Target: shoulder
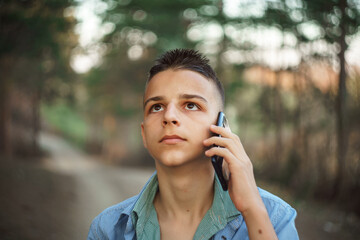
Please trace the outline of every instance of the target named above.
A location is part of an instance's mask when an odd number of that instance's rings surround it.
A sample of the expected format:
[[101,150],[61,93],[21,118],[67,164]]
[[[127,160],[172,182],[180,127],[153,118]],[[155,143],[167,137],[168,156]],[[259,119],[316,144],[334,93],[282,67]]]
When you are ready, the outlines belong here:
[[271,220],[276,222],[278,217],[282,218],[285,215],[291,214],[289,215],[295,214],[296,216],[296,210],[292,207],[286,202],[277,196],[267,191],[260,188],[259,187],[259,192],[262,199],[266,207],[270,217],[275,219],[271,219]]
[[110,207],[101,212],[98,216],[95,217],[91,224],[88,239],[104,239],[105,236],[109,237],[116,227],[119,229],[118,223],[123,225],[120,229],[123,227],[125,228],[127,221],[134,206],[138,198],[138,194],[124,201]]
[[269,207],[273,207],[288,208],[292,208],[289,204],[279,197],[263,189],[259,188],[258,188],[260,195],[264,202],[266,206],[269,205]]

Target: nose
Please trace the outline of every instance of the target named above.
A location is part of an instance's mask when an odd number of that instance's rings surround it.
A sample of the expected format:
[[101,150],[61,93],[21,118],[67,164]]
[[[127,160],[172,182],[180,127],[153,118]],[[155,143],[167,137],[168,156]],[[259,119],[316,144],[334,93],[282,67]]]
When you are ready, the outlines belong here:
[[174,125],[178,126],[180,124],[179,120],[178,111],[175,105],[173,104],[168,104],[164,112],[162,124],[164,125],[162,126],[170,125]]

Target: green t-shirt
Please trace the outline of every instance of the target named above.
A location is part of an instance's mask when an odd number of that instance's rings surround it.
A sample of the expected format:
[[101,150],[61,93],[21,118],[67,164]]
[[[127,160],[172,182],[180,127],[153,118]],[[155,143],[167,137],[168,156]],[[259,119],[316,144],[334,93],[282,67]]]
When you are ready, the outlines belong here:
[[[194,236],[194,239],[209,239],[216,233],[227,225],[227,223],[236,218],[240,213],[233,204],[227,191],[223,191],[220,184],[216,178],[214,186],[214,199],[211,207],[207,212],[198,227]],[[136,235],[138,240],[149,239],[160,239],[160,227],[158,222],[157,215],[153,202],[155,196],[158,190],[158,181],[156,173],[150,180],[148,184],[136,203],[132,212],[131,213],[133,221],[133,224],[136,230]]]

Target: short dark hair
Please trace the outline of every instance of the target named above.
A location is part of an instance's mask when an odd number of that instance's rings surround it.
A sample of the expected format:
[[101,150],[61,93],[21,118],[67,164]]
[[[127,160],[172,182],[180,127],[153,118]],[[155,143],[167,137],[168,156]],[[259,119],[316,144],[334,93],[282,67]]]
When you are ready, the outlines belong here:
[[204,56],[197,51],[190,49],[175,49],[166,52],[162,55],[155,61],[155,65],[152,66],[149,72],[149,75],[146,84],[147,85],[152,78],[158,73],[169,69],[173,69],[175,70],[180,69],[184,69],[193,71],[198,73],[202,75],[209,80],[215,83],[217,89],[221,97],[222,108],[225,104],[225,96],[224,89],[222,84],[217,77],[215,72],[209,64],[209,59]]

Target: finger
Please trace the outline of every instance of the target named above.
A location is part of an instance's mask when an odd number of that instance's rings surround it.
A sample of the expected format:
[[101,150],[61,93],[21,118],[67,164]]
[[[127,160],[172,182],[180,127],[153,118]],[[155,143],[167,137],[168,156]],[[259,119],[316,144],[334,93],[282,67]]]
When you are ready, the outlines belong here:
[[215,144],[215,145],[223,147],[228,147],[231,143],[233,140],[229,138],[214,136],[204,140],[203,142],[205,146],[210,146]]
[[231,174],[235,176],[236,175],[238,176],[244,173],[253,173],[253,168],[252,164],[250,160],[246,155],[246,154],[240,159],[236,158],[236,156],[231,153],[228,149],[224,148],[216,147],[214,147],[204,152],[206,156],[211,157],[215,155],[217,155],[223,158],[228,165],[229,170]]
[[[235,140],[230,138],[221,137],[217,137],[215,136],[204,140],[203,142],[204,146],[209,147],[216,145],[229,150],[235,157],[241,161],[250,161],[249,157],[248,157],[242,144],[238,138],[236,139],[236,134],[234,138],[237,140]],[[215,149],[218,147],[214,147]]]
[[[204,146],[209,147],[213,145],[216,145],[225,148],[229,149],[235,156],[239,154],[240,152],[239,146],[237,142],[236,142],[232,139],[228,138],[220,137],[213,136],[215,137],[212,137],[203,141]],[[242,147],[241,145],[240,148]]]
[[240,139],[236,134],[232,133],[230,129],[228,128],[224,128],[219,126],[213,125],[211,125],[210,128],[210,130],[214,133],[218,134],[225,138],[230,138],[235,140],[236,141],[241,143]]
[[205,155],[209,157],[211,157],[215,155],[217,155],[224,158],[224,159],[228,164],[229,166],[233,164],[236,160],[236,158],[227,148],[213,147],[212,148],[206,151],[205,150]]
[[227,137],[225,136],[230,136],[231,130],[228,128],[221,127],[221,126],[212,125],[211,124],[210,129],[213,133],[220,134],[222,136]]

